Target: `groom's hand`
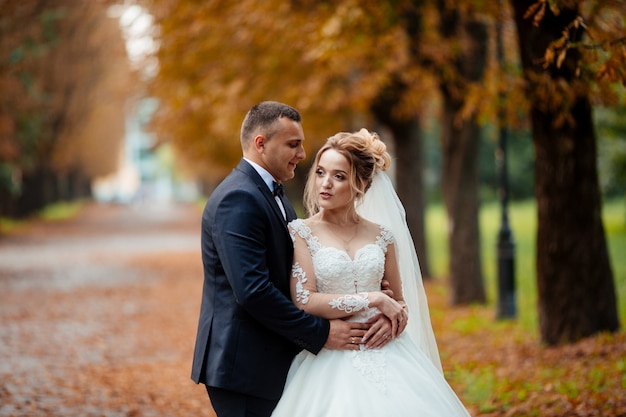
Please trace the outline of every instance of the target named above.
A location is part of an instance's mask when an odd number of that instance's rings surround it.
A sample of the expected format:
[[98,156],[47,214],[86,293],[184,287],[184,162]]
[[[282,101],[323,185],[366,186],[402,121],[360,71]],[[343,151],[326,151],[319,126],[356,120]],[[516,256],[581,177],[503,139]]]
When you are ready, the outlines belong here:
[[348,322],[341,319],[330,320],[330,332],[324,347],[331,349],[342,350],[360,350],[359,344],[362,343],[362,340],[371,324],[363,323]]
[[382,292],[391,298],[394,298],[394,294],[393,290],[390,289],[390,285],[388,280],[383,279],[381,283],[381,292]]

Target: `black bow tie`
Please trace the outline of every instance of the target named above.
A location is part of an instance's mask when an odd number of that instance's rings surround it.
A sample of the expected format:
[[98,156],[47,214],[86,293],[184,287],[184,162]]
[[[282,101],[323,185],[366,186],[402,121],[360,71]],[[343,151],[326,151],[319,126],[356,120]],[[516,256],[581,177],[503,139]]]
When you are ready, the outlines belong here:
[[284,195],[284,186],[282,183],[278,183],[274,181],[273,184],[274,189],[273,190],[273,195],[276,196],[283,197]]

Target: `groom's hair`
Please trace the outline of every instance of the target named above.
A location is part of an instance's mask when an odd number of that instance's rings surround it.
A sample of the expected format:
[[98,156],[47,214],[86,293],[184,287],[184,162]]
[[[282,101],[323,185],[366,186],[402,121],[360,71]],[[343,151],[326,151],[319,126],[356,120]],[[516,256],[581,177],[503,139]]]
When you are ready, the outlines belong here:
[[258,134],[264,135],[268,140],[276,133],[277,129],[276,123],[281,117],[286,117],[296,122],[301,123],[302,119],[298,111],[292,107],[286,104],[274,101],[265,101],[255,105],[250,109],[245,117],[241,127],[240,140],[243,148],[246,148],[252,138]]

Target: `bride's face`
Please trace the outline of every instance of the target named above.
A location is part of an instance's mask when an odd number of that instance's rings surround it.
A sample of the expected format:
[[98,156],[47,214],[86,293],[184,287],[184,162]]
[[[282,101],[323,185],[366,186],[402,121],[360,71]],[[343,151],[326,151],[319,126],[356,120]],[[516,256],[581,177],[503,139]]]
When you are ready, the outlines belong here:
[[342,155],[333,149],[329,149],[322,154],[315,171],[315,184],[318,195],[319,204],[320,208],[330,210],[348,207],[353,207],[353,195],[349,178],[350,166],[348,160]]

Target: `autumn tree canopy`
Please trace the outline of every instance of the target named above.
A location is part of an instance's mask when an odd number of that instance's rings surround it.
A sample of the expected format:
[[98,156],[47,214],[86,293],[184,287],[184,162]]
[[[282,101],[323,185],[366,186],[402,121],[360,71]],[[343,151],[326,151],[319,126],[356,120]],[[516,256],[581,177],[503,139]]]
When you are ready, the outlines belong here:
[[238,132],[243,116],[252,105],[262,100],[271,99],[289,103],[302,112],[308,149],[315,149],[322,140],[339,130],[361,126],[370,118],[368,110],[372,101],[394,73],[401,73],[414,88],[406,92],[404,111],[415,115],[428,78],[417,70],[407,71],[406,33],[397,23],[397,11],[390,5],[350,0],[334,5],[324,2],[259,2],[253,1],[231,2],[222,1],[201,3],[184,1],[146,0],[145,4],[154,15],[160,47],[157,55],[159,62],[159,76],[154,80],[152,93],[161,100],[161,108],[155,121],[156,130],[161,136],[174,142],[186,157],[216,174],[233,165],[241,153],[238,141]]
[[[321,140],[334,132],[380,122],[381,115],[413,122],[441,103],[442,94],[447,95],[454,110],[440,120],[452,133],[446,141],[451,153],[458,149],[459,125],[478,129],[482,123],[503,124],[510,128],[530,128],[533,110],[547,111],[545,122],[559,127],[572,120],[570,111],[581,95],[592,104],[616,104],[620,99],[618,83],[623,83],[624,53],[624,3],[618,0],[603,2],[530,0],[522,2],[422,1],[370,2],[355,0],[333,2],[305,0],[286,2],[244,0],[240,2],[216,1],[199,3],[194,1],[142,0],[146,8],[155,18],[155,37],[161,48],[156,52],[160,73],[152,80],[150,93],[159,99],[160,107],[152,125],[161,139],[173,142],[181,155],[206,177],[219,180],[241,155],[238,133],[243,116],[254,103],[269,99],[287,102],[302,111],[308,149],[315,149]],[[560,26],[539,36],[531,24],[548,14],[557,15],[561,7],[577,11],[559,19]],[[494,50],[497,23],[503,27],[505,50],[504,62],[496,62]],[[564,204],[567,196],[556,191],[536,195],[543,204]],[[561,64],[577,65],[569,78],[553,77]],[[474,76],[471,66],[476,63],[469,48],[480,53],[482,73]],[[445,12],[452,10],[464,28],[450,27]],[[546,261],[555,269],[574,254],[565,252],[565,257]],[[530,25],[522,25],[513,15],[521,10]],[[597,211],[594,201],[580,200],[589,212]],[[551,159],[547,171],[536,172],[549,184]],[[480,36],[470,37],[470,27],[481,28]],[[399,85],[389,101],[386,93]],[[527,71],[528,65],[539,67],[541,71]],[[381,102],[388,106],[388,111],[379,111]],[[591,133],[589,145],[595,146],[595,137]],[[596,176],[594,165],[589,172]],[[477,245],[476,238],[467,244]],[[573,36],[573,30],[584,33]]]
[[[128,99],[132,92],[128,62],[124,43],[117,19],[108,15],[108,2],[79,2],[68,0],[25,0],[0,2],[0,88],[3,93],[0,97],[0,191],[6,204],[10,200],[23,201],[49,193],[52,197],[58,184],[54,178],[68,177],[79,178],[88,185],[91,178],[108,173],[116,169],[123,136]],[[21,212],[45,202],[34,202],[4,210]],[[48,185],[37,185],[42,181],[49,181]]]

